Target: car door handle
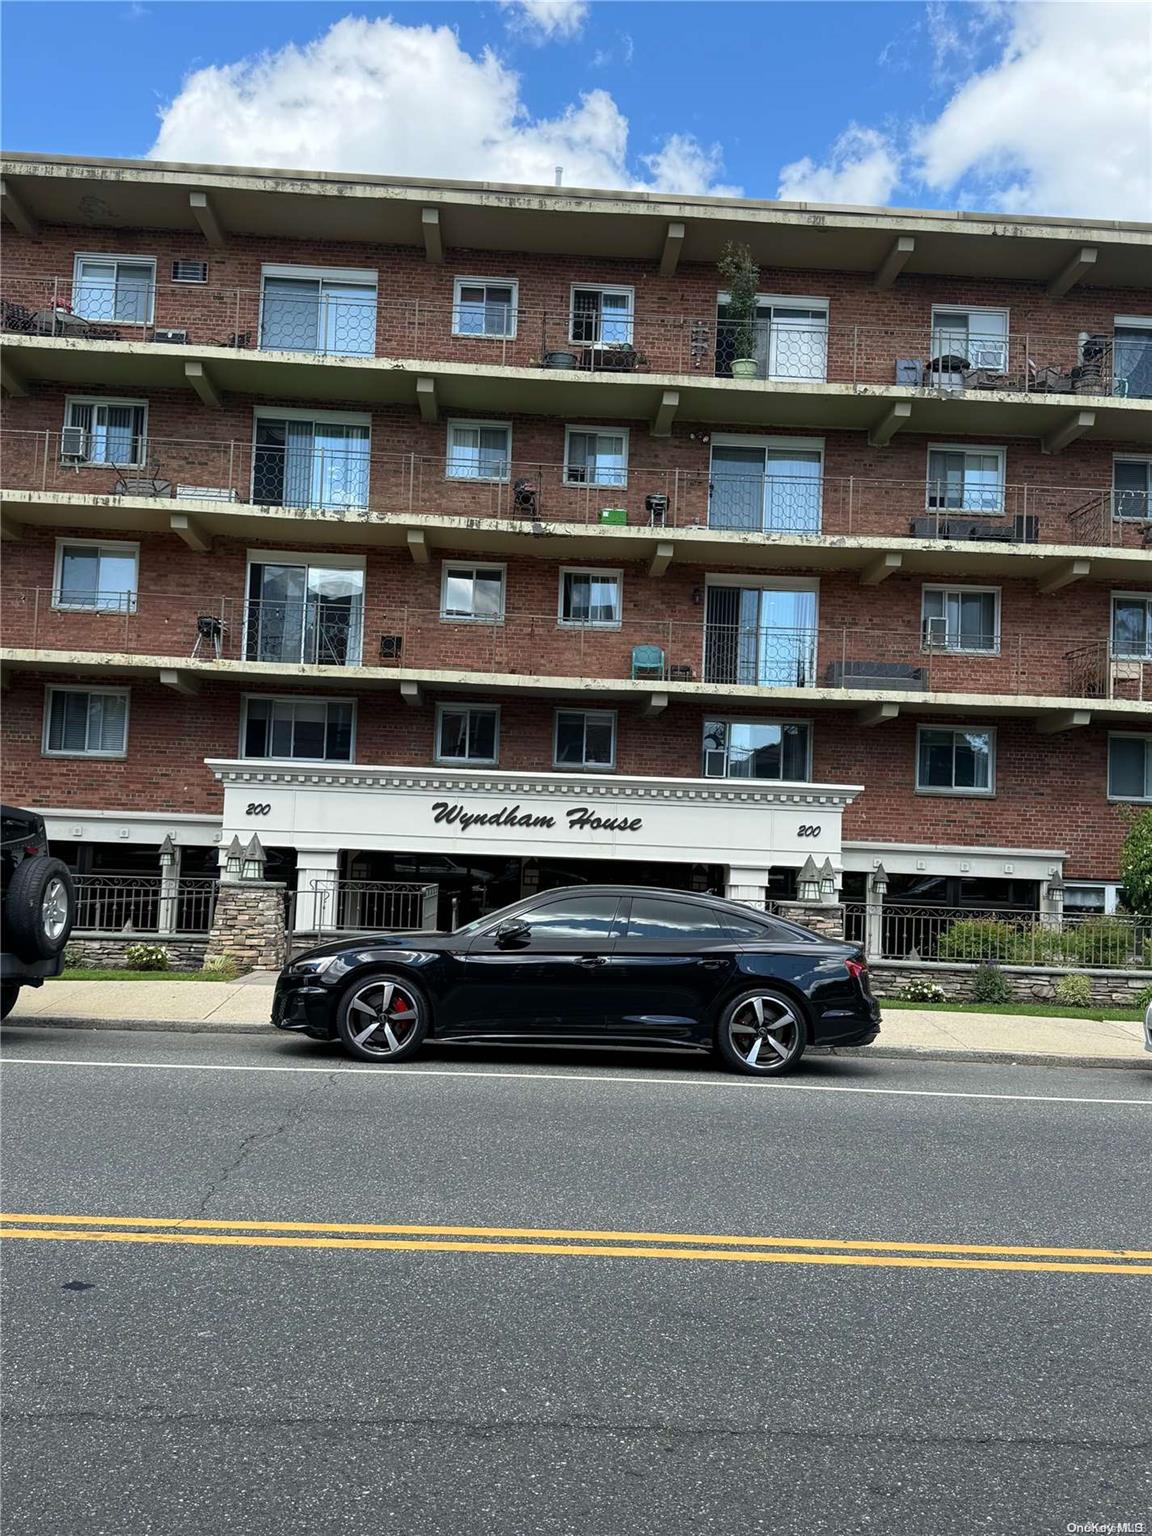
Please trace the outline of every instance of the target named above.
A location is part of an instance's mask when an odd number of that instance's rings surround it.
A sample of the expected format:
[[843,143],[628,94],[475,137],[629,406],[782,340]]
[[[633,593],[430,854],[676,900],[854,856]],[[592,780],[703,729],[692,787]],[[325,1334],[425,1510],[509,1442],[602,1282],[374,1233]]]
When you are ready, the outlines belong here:
[[606,957],[600,956],[580,956],[577,962],[580,965],[586,967],[596,967],[606,965]]
[[728,963],[726,959],[717,957],[718,958],[704,958],[699,960],[698,963],[702,967],[710,969],[720,969],[725,967]]

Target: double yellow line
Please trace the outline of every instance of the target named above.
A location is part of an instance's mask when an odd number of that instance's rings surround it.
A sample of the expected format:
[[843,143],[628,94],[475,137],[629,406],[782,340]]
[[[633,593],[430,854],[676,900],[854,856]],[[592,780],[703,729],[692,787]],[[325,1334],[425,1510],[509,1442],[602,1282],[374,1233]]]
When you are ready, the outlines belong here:
[[876,1267],[1129,1274],[1152,1275],[1152,1251],[933,1243],[575,1229],[394,1224],[234,1221],[13,1213],[0,1213],[0,1239],[81,1242],[168,1244],[365,1251],[518,1254]]

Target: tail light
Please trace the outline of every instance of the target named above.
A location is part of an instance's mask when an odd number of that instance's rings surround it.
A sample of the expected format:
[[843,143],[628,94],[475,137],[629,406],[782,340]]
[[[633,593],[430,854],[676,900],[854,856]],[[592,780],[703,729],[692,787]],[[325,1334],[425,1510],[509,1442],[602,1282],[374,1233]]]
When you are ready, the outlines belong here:
[[846,968],[851,978],[866,981],[868,968],[866,962],[862,960],[849,959],[845,961]]

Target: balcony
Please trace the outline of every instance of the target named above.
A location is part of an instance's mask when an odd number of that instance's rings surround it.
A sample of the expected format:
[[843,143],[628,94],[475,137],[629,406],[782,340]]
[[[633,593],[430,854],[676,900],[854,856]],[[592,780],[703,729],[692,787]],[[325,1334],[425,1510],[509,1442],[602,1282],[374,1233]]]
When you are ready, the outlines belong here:
[[582,694],[621,698],[656,693],[704,699],[773,700],[804,708],[857,708],[874,699],[928,713],[945,709],[1016,715],[1075,708],[1104,719],[1152,715],[1152,659],[1112,658],[1108,640],[1052,637],[1008,632],[976,653],[948,644],[912,623],[889,626],[819,624],[797,628],[661,618],[627,619],[614,626],[559,623],[555,614],[510,615],[498,622],[444,619],[438,611],[349,599],[338,602],[254,602],[228,595],[161,593],[101,594],[84,610],[57,608],[51,588],[15,591],[5,600],[4,659],[20,666],[60,667],[73,675],[103,668],[255,678],[361,681],[373,686],[408,684],[561,693],[577,686]]
[[[66,433],[3,431],[0,440],[7,507],[17,521],[58,522],[140,531],[168,531],[170,514],[183,510],[211,533],[247,535],[276,522],[293,524],[293,537],[332,537],[332,523],[342,524],[341,538],[388,539],[380,524],[394,524],[395,542],[403,542],[404,528],[433,525],[472,547],[521,547],[525,534],[562,539],[587,529],[588,543],[645,558],[647,547],[679,531],[691,544],[738,545],[746,559],[762,544],[766,558],[787,560],[787,546],[824,567],[860,565],[875,547],[902,550],[905,570],[996,569],[1008,575],[1055,551],[1113,552],[1112,565],[1092,568],[1102,579],[1152,560],[1152,513],[1146,493],[1102,487],[1018,484],[961,488],[941,482],[820,475],[818,463],[809,475],[733,473],[731,464],[698,470],[632,467],[600,476],[583,468],[574,484],[571,467],[515,457],[488,466],[493,478],[480,478],[460,460],[335,447],[255,446],[252,441],[148,438],[115,443],[72,428]],[[95,462],[119,451],[134,463]]]
[[[891,389],[895,397],[952,402],[951,412],[921,410],[924,430],[967,429],[955,409],[956,399],[999,402],[1001,414],[1020,400],[1069,404],[1077,398],[1113,402],[1111,434],[1124,439],[1127,418],[1118,405],[1152,399],[1152,329],[1143,335],[1007,334],[986,340],[937,327],[809,325],[763,320],[754,326],[755,379],[732,379],[734,351],[746,349],[732,321],[713,314],[622,313],[596,316],[572,307],[501,309],[494,321],[479,317],[475,306],[417,299],[383,300],[371,291],[299,298],[256,288],[221,288],[206,284],[106,285],[60,276],[30,277],[12,273],[3,284],[2,325],[11,343],[26,338],[32,371],[47,366],[30,355],[39,341],[97,342],[118,384],[154,376],[180,383],[179,369],[145,365],[128,344],[175,347],[291,363],[322,361],[363,367],[375,361],[405,359],[460,376],[483,369],[492,401],[495,370],[544,372],[557,390],[592,375],[620,384],[720,380],[737,395],[771,386],[784,396],[829,393],[828,385]],[[585,405],[613,401],[612,415],[641,414],[634,391],[583,390]],[[537,381],[528,387],[506,377],[507,409],[542,410]],[[224,387],[258,391],[271,386],[267,368],[238,372],[229,365]],[[723,409],[706,419],[744,419],[735,400],[722,398]],[[1017,411],[1000,432],[1028,431],[1028,420]],[[74,348],[65,350],[77,379],[84,375]],[[347,398],[363,396],[355,379],[342,385]]]

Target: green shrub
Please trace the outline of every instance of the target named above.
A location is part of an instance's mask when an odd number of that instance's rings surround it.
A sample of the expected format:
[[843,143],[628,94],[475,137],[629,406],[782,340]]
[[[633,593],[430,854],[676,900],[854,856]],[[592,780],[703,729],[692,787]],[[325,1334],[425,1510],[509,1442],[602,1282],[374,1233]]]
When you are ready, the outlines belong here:
[[938,959],[953,961],[1010,961],[1017,958],[1021,942],[1020,935],[1013,924],[994,918],[970,918],[957,921],[941,935],[937,949]]
[[126,969],[143,971],[163,971],[169,969],[169,955],[164,946],[158,944],[138,943],[126,947],[125,956]]
[[947,995],[943,988],[925,976],[915,976],[907,984],[902,995],[909,1000],[933,1003],[941,1003],[947,1001]]
[[1137,1004],[1141,1009],[1146,1008],[1149,1003],[1152,1002],[1152,983],[1143,989],[1136,999]]
[[223,956],[214,956],[204,960],[201,969],[202,974],[215,980],[224,981],[234,981],[239,973],[236,963],[230,958]]
[[65,947],[62,958],[65,969],[73,969],[82,968],[85,963],[84,952],[79,944],[68,943]]
[[1129,810],[1129,827],[1121,853],[1120,870],[1126,907],[1137,914],[1152,914],[1152,811],[1137,812]]
[[1055,994],[1057,1001],[1063,1004],[1080,1007],[1090,1007],[1093,1001],[1092,983],[1089,977],[1079,973],[1071,973],[1060,978],[1056,985]]
[[971,994],[971,1001],[987,1006],[1007,1003],[1014,1000],[1011,985],[997,966],[987,963],[979,965],[973,979]]
[[1136,937],[1131,922],[1123,918],[1112,916],[1096,916],[1074,924],[1062,930],[1059,935],[1065,957],[1082,965],[1115,968],[1130,962],[1136,943]]

